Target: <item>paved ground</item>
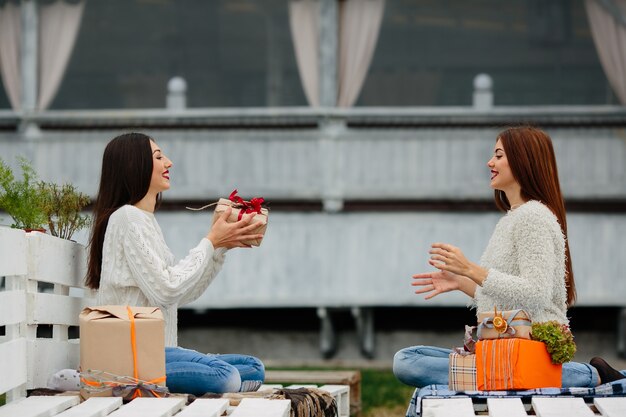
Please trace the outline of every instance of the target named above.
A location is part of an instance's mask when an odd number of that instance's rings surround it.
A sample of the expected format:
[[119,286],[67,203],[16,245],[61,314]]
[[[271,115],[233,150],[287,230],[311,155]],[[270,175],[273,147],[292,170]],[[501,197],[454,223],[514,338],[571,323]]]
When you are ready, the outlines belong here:
[[[366,359],[361,355],[355,332],[346,331],[339,334],[337,354],[331,359],[322,359],[319,347],[319,334],[314,331],[301,332],[287,331],[259,331],[252,329],[210,329],[195,328],[179,330],[179,342],[181,346],[205,352],[232,353],[247,353],[261,358],[267,366],[275,367],[284,366],[327,366],[369,368],[391,368],[394,353],[404,347],[419,344],[448,347],[461,345],[462,333],[410,331],[377,332],[375,355],[374,359]],[[601,356],[617,368],[626,370],[626,360],[617,357],[615,333],[587,332],[576,332],[576,339],[578,350],[575,361],[585,362],[594,356]]]

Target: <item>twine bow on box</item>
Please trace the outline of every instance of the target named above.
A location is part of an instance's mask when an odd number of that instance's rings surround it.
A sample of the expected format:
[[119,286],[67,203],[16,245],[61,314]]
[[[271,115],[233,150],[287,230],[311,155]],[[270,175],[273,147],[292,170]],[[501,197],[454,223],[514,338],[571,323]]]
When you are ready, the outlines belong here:
[[493,317],[486,317],[479,323],[477,331],[479,339],[481,339],[481,331],[483,328],[494,329],[497,333],[502,335],[507,334],[511,336],[515,336],[517,332],[514,326],[531,326],[532,322],[527,319],[528,315],[525,311],[521,309],[509,311],[507,319],[505,318],[502,311],[500,313],[494,306],[494,313]]
[[[261,197],[257,197],[253,198],[249,201],[245,200],[238,195],[238,190],[236,189],[231,192],[228,199],[232,202],[231,207],[235,208],[240,210],[238,216],[238,220],[241,220],[244,214],[248,214],[253,213],[262,214],[262,204],[265,203],[265,199]],[[213,202],[215,203],[208,204],[199,208],[186,207],[186,209],[195,211],[199,211],[218,204],[218,202]]]

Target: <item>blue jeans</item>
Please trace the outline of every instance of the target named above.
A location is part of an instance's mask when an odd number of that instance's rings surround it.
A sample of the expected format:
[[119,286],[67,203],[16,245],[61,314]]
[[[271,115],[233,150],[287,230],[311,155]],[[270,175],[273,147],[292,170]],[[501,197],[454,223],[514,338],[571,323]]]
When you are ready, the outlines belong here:
[[[449,354],[453,351],[444,348],[424,346],[412,346],[399,351],[394,355],[393,371],[395,376],[403,383],[420,388],[433,384],[448,385]],[[598,385],[598,374],[596,369],[589,364],[573,362],[563,363],[562,374],[562,387],[594,387]],[[622,374],[626,375],[626,371],[621,371]]]
[[243,381],[264,381],[265,371],[263,363],[255,357],[237,354],[203,354],[196,351],[177,347],[165,347],[166,363],[166,384],[170,391],[176,393],[188,393],[199,396],[208,392],[215,393],[235,392],[239,391]]

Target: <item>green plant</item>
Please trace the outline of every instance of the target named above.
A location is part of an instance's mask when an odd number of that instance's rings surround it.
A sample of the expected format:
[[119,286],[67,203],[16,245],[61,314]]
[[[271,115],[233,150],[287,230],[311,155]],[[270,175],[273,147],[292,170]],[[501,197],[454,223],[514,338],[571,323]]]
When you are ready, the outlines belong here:
[[80,192],[71,184],[65,183],[61,187],[53,183],[39,182],[39,188],[41,196],[40,204],[47,220],[49,231],[54,236],[69,240],[76,231],[86,227],[90,224],[90,217],[87,215],[81,215],[81,210],[89,204],[90,200],[88,196]]
[[14,222],[10,227],[25,229],[42,229],[46,223],[46,217],[41,207],[41,195],[36,182],[37,176],[30,162],[22,157],[18,157],[19,164],[21,168],[22,174],[21,180],[16,179],[12,169],[0,158],[0,208],[7,212],[12,218]]
[[569,326],[553,321],[532,323],[531,338],[534,340],[544,342],[550,355],[554,364],[561,364],[572,360],[576,352],[576,346],[573,335],[570,330]]

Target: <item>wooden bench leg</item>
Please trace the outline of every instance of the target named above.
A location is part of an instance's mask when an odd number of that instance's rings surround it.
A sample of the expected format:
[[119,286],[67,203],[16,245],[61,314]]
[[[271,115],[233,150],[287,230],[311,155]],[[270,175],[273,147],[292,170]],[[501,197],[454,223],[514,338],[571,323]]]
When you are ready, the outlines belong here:
[[622,308],[619,314],[618,319],[617,349],[618,355],[622,358],[626,358],[626,308]]
[[374,357],[375,342],[374,323],[374,315],[373,308],[369,307],[353,307],[351,311],[356,323],[356,327],[360,348],[361,354],[368,359],[373,359]]
[[320,348],[323,358],[328,359],[333,357],[337,350],[337,339],[336,334],[329,311],[326,307],[319,307],[317,310],[317,314],[320,320]]

